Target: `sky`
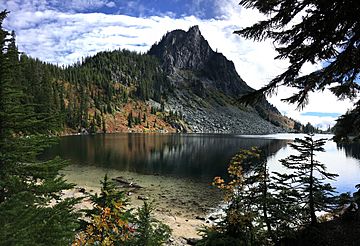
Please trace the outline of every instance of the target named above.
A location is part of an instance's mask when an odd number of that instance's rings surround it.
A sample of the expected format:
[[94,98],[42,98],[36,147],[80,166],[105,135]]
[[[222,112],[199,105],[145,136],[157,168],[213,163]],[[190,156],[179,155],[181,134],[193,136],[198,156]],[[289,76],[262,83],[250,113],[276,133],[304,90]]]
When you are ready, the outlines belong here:
[[[128,1],[116,0],[0,0],[0,10],[7,9],[10,13],[4,23],[6,29],[15,31],[19,50],[33,57],[56,64],[71,64],[78,61],[83,57],[95,54],[100,51],[123,48],[140,52],[145,52],[166,33],[175,29],[182,29],[187,30],[194,25],[199,25],[200,31],[213,49],[224,54],[228,59],[233,61],[240,76],[251,87],[258,89],[265,85],[273,78],[285,70],[288,65],[288,60],[274,60],[276,53],[273,42],[269,40],[262,42],[255,42],[237,36],[232,32],[265,18],[255,10],[245,9],[238,5],[238,0],[133,0]],[[296,106],[281,102],[281,98],[286,98],[292,95],[295,90],[285,87],[280,87],[275,95],[267,99],[273,104],[285,115],[299,121],[304,124],[308,122],[325,129],[334,124],[337,117],[353,107],[349,100],[340,101],[327,90],[310,95],[310,103],[301,111],[296,110]],[[303,75],[322,67],[321,66],[306,64],[302,70]]]

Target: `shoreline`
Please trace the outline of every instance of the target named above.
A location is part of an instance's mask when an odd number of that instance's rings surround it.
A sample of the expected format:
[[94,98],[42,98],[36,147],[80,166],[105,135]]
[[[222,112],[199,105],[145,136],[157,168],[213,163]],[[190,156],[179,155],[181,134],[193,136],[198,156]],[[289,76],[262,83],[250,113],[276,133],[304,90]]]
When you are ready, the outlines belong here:
[[[218,203],[221,202],[222,194],[216,189],[208,184],[201,183],[185,179],[152,175],[140,175],[131,173],[117,172],[100,172],[96,168],[89,170],[78,171],[74,165],[72,170],[67,170],[64,174],[69,183],[77,183],[76,188],[62,192],[62,197],[86,197],[86,194],[92,194],[99,193],[101,188],[99,180],[90,180],[86,178],[95,176],[103,178],[103,174],[108,173],[109,180],[120,176],[141,186],[141,189],[125,188],[120,187],[118,188],[128,194],[129,208],[137,208],[141,206],[145,200],[153,204],[153,216],[157,219],[168,225],[172,230],[171,245],[188,245],[187,240],[197,239],[202,237],[197,233],[202,227],[211,223],[210,214],[218,208]],[[74,207],[77,209],[92,208],[91,202],[87,197]]]
[[[193,214],[184,213],[176,207],[165,207],[158,203],[154,203],[153,206],[154,210],[152,214],[155,218],[167,225],[171,228],[172,232],[170,239],[171,243],[166,245],[180,246],[189,245],[186,241],[200,239],[201,237],[197,231],[207,225],[209,225],[209,221],[206,222],[205,218],[209,216],[210,212],[206,213],[199,210],[199,214],[194,217]],[[101,191],[99,189],[94,187],[89,187],[77,186],[72,189],[63,191],[61,193],[62,198],[83,198],[80,203],[76,204],[74,208],[78,211],[85,209],[91,209],[93,206],[91,201],[88,197],[89,194],[99,193]],[[143,205],[143,200],[137,199],[134,193],[129,200],[128,208],[135,210]]]
[[[87,133],[87,134],[76,132],[78,133],[67,133],[59,132],[53,135],[58,137],[79,136],[87,136],[91,135],[93,136],[97,135],[116,134],[147,134],[152,135],[150,134],[169,135],[185,134],[194,135],[200,134],[205,135],[228,135],[249,136],[259,136],[263,135],[282,134],[304,134],[306,133],[297,132],[293,132],[289,131],[285,132],[279,132],[259,133],[247,134],[231,132],[177,132],[155,131],[142,131],[144,132],[138,131],[115,131],[111,132],[107,132]],[[319,134],[329,134],[327,133],[316,133]]]

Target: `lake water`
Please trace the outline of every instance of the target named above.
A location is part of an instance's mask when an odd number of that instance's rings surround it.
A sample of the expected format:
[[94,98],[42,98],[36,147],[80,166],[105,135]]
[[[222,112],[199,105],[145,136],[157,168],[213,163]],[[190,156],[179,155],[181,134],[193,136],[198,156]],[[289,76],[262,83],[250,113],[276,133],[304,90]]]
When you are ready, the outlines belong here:
[[[241,149],[256,146],[266,153],[270,171],[286,171],[279,163],[279,159],[286,158],[289,154],[297,153],[287,146],[296,137],[303,137],[303,135],[283,134],[256,136],[224,135],[220,134],[100,134],[93,136],[69,136],[60,138],[59,143],[45,152],[42,158],[51,158],[57,156],[69,160],[70,164],[63,172],[67,180],[91,192],[100,190],[100,181],[107,173],[109,178],[122,177],[143,187],[142,189],[133,189],[129,190],[131,204],[138,207],[142,202],[139,197],[147,197],[155,203],[157,213],[171,218],[180,217],[192,219],[198,216],[208,216],[220,207],[223,196],[220,191],[210,184],[215,176],[226,177],[228,164],[232,157]],[[326,164],[328,171],[339,174],[337,180],[332,182],[339,192],[355,191],[354,186],[360,182],[360,144],[339,145],[329,140],[325,146],[326,152],[317,154],[316,159]],[[315,138],[331,138],[331,135],[322,135]]]
[[[228,164],[232,156],[241,149],[257,146],[267,155],[270,171],[284,169],[277,161],[295,152],[286,145],[296,137],[304,137],[300,134],[282,134],[255,136],[208,134],[100,134],[93,136],[69,136],[61,138],[58,145],[54,146],[46,152],[45,156],[49,157],[58,155],[63,158],[69,160],[71,164],[65,171],[70,178],[75,173],[79,173],[72,182],[92,183],[97,182],[102,177],[94,177],[106,172],[114,175],[124,173],[130,175],[135,175],[138,180],[144,177],[158,177],[181,180],[185,180],[209,185],[214,176],[225,176]],[[317,154],[317,159],[326,164],[329,171],[340,175],[333,184],[339,192],[354,191],[354,185],[360,183],[360,144],[339,145],[329,140],[325,146],[326,152]],[[315,138],[331,138],[331,135],[319,135]],[[85,173],[91,169],[93,173]]]

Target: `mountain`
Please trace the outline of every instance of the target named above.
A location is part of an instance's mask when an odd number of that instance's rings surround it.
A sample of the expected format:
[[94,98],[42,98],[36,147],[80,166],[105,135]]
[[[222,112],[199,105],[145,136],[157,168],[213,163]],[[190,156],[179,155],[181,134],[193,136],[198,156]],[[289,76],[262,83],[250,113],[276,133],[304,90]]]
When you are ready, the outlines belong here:
[[164,72],[166,73],[173,90],[167,101],[169,109],[183,112],[185,120],[193,132],[227,132],[251,134],[259,134],[273,132],[280,132],[287,128],[291,128],[295,125],[292,120],[282,116],[278,110],[263,98],[259,103],[252,107],[246,107],[238,103],[239,97],[254,90],[246,84],[237,73],[234,64],[226,58],[223,54],[213,51],[201,33],[198,26],[193,26],[187,32],[182,30],[176,30],[166,34],[158,44],[154,44],[149,51],[148,54],[158,58]]
[[198,26],[194,26],[187,32],[180,30],[176,30],[166,34],[158,44],[152,46],[148,54],[156,56],[160,61],[165,72],[169,75],[175,75],[179,73],[179,71],[192,71],[196,77],[201,78],[199,87],[210,85],[227,95],[236,96],[252,91],[252,89],[240,78],[235,69],[234,65],[231,61],[227,60],[225,56],[220,53],[214,52],[201,34]]
[[239,97],[253,90],[238,75],[232,62],[220,53],[213,51],[202,35],[198,27],[194,26],[187,31],[177,30],[167,33],[159,43],[153,45],[147,54],[140,54],[126,50],[118,50],[102,52],[69,66],[59,66],[45,63],[22,54],[18,65],[17,82],[24,92],[23,102],[30,105],[39,118],[47,121],[50,129],[57,131],[64,128],[66,133],[85,132],[211,132],[259,134],[286,131],[294,126],[294,122],[280,114],[278,110],[264,99],[254,107],[246,107],[238,103]]

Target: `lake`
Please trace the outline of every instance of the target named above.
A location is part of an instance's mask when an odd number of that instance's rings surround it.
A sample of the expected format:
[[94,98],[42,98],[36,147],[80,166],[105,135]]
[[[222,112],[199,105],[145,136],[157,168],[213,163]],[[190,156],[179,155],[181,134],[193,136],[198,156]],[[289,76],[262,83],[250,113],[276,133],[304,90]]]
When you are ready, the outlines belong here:
[[[232,157],[241,149],[257,146],[266,154],[269,163],[270,171],[280,171],[284,169],[277,161],[295,152],[287,146],[296,137],[304,137],[300,134],[282,134],[254,136],[215,134],[100,134],[96,135],[67,136],[60,138],[59,143],[46,151],[45,157],[53,157],[57,155],[70,161],[71,165],[66,168],[64,172],[68,180],[82,186],[99,188],[99,181],[107,172],[110,177],[122,176],[127,179],[132,180],[146,188],[139,192],[154,199],[161,203],[182,208],[179,213],[189,212],[189,202],[199,209],[205,210],[216,205],[221,198],[215,189],[210,186],[214,176],[226,176],[227,166]],[[325,146],[326,152],[316,154],[316,159],[326,164],[328,171],[339,174],[337,180],[332,182],[338,192],[355,191],[354,186],[360,182],[360,144],[339,145],[329,140]],[[318,135],[314,138],[331,138],[331,135]],[[194,208],[193,214],[199,212]]]

